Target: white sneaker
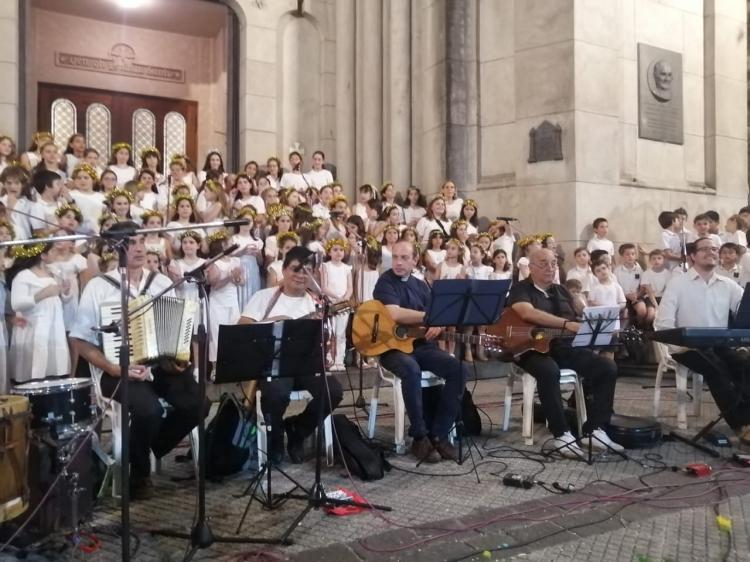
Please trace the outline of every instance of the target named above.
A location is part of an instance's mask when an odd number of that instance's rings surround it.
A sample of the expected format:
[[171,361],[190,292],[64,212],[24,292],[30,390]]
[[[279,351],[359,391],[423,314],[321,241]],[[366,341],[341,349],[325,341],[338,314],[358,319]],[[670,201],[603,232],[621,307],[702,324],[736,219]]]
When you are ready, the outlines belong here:
[[556,450],[563,456],[570,459],[581,460],[585,459],[585,456],[583,452],[576,442],[576,438],[569,432],[565,432],[564,434],[556,438],[551,441],[548,450]]
[[617,443],[611,440],[605,431],[599,428],[591,432],[591,437],[582,438],[582,445],[583,449],[588,449],[590,439],[592,449],[603,451],[610,449],[616,452],[624,452],[624,447]]

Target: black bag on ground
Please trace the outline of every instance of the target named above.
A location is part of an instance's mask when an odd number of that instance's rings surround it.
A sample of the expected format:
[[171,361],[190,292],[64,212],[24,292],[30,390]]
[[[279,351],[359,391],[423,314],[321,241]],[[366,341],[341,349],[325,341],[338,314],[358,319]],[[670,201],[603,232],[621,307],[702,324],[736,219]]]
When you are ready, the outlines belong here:
[[237,398],[225,392],[221,397],[216,415],[208,424],[206,431],[206,478],[212,481],[221,481],[224,477],[240,472],[250,455],[253,443],[254,423]]
[[342,414],[334,414],[332,418],[334,429],[334,434],[338,440],[340,447],[335,447],[335,453],[338,460],[345,464],[351,474],[365,481],[377,480],[383,478],[385,471],[390,470],[390,466],[384,458],[382,452],[368,443],[364,438],[358,426]]

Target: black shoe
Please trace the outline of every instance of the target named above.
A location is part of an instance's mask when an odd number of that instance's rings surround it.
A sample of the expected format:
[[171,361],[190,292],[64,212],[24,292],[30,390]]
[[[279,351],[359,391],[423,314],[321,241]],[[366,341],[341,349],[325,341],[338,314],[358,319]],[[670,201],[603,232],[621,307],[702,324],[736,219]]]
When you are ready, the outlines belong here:
[[133,478],[130,482],[130,498],[135,501],[149,500],[155,496],[154,487],[150,477],[145,477],[143,478]]
[[435,449],[432,443],[428,437],[424,435],[424,437],[414,439],[411,446],[411,454],[416,457],[418,461],[429,463],[438,463],[441,459],[441,455]]
[[284,419],[284,428],[287,438],[287,450],[290,460],[294,464],[300,464],[304,462],[304,437],[300,435],[294,426],[294,417]]
[[437,452],[443,460],[451,460],[455,461],[458,460],[458,455],[455,447],[450,442],[448,439],[443,439],[441,440],[433,440],[432,443],[433,447]]

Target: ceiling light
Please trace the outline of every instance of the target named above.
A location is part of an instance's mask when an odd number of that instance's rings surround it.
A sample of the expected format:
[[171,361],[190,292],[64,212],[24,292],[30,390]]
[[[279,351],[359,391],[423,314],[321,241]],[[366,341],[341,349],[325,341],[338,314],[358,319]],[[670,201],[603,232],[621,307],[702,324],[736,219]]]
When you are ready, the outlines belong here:
[[114,0],[115,4],[119,6],[120,8],[125,9],[134,9],[139,8],[147,4],[150,0]]

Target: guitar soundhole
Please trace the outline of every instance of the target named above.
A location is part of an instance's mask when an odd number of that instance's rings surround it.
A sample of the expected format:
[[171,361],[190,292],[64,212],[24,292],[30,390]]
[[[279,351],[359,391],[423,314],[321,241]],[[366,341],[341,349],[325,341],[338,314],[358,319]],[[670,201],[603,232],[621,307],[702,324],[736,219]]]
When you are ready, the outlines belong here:
[[531,330],[531,336],[533,340],[538,341],[543,340],[545,336],[543,328],[535,328]]
[[408,337],[408,327],[404,326],[397,326],[395,330],[395,334],[396,338],[400,339],[404,339]]

